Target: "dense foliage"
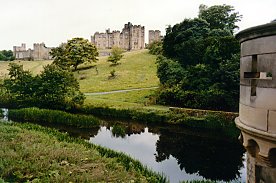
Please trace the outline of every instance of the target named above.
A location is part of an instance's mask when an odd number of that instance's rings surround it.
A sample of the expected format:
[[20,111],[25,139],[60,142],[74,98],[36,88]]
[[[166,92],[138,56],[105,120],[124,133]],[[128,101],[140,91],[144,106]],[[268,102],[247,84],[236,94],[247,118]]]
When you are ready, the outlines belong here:
[[163,41],[155,41],[153,42],[148,45],[147,44],[147,49],[149,49],[149,53],[154,55],[158,55],[162,54],[163,50],[162,45],[163,47],[162,42]]
[[8,69],[10,78],[5,79],[2,85],[1,93],[1,98],[5,97],[7,101],[7,104],[12,105],[11,107],[20,107],[33,106],[45,108],[56,109],[70,109],[74,108],[83,103],[84,99],[84,95],[80,92],[78,83],[71,72],[63,69],[55,65],[49,65],[45,66],[43,71],[39,75],[33,76],[30,71],[25,71],[22,65],[12,63],[8,65],[11,67]]
[[233,35],[234,30],[238,27],[234,24],[241,19],[239,13],[235,12],[233,7],[226,5],[207,7],[201,4],[198,18],[190,19],[186,19],[180,23],[166,29],[166,34],[163,41],[163,56],[157,57],[157,65],[158,69],[157,73],[161,83],[161,88],[159,94],[159,103],[167,104],[175,106],[208,109],[236,111],[238,107],[239,89],[239,57],[240,47],[238,42]]
[[10,50],[3,50],[1,51],[0,52],[0,61],[13,61],[15,58],[12,51]]
[[45,124],[62,125],[71,126],[79,128],[87,128],[96,127],[100,125],[100,123],[98,119],[92,116],[66,113],[67,112],[62,111],[46,109],[32,108],[22,108],[20,109],[15,109],[9,110],[9,119],[14,121],[21,122],[28,122],[41,124]]
[[79,64],[90,62],[96,62],[98,58],[96,58],[99,54],[97,50],[96,46],[91,43],[86,39],[80,38],[73,38],[66,43],[62,44],[58,47],[51,50],[50,54],[51,54],[54,60],[54,62],[53,63],[63,68],[69,68],[72,66],[76,71]]
[[120,61],[123,56],[123,50],[119,47],[114,46],[113,48],[112,46],[111,54],[108,58],[108,59],[107,61],[112,63],[113,65],[117,65],[119,61]]

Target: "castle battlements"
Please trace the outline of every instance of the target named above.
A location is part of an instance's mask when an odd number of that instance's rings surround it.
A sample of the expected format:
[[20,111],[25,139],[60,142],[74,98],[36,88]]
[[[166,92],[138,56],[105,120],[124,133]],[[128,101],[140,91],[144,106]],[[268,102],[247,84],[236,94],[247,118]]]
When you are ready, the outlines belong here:
[[133,50],[144,49],[145,43],[145,27],[140,25],[132,25],[132,23],[128,22],[128,23],[124,25],[124,27],[121,32],[117,30],[115,30],[111,32],[108,28],[105,33],[101,33],[97,32],[92,36],[91,37],[91,42],[96,45],[98,49],[109,49],[115,46],[119,47],[125,50]]

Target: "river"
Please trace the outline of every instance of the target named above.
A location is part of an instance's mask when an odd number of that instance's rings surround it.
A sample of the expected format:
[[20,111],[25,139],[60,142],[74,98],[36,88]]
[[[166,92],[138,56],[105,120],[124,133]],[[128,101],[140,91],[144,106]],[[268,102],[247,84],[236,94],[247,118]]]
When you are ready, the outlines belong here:
[[[163,125],[151,126],[135,122],[106,121],[105,119],[100,127],[89,129],[79,129],[61,126],[53,126],[61,131],[65,131],[76,137],[81,137],[88,140],[92,143],[96,144],[118,151],[123,152],[138,160],[151,169],[164,175],[169,179],[171,183],[176,183],[187,180],[198,180],[207,179],[219,182],[246,182],[246,170],[245,155],[243,147],[238,140],[227,138],[217,131],[189,129],[176,125]],[[123,133],[118,133],[113,128],[123,129]]]

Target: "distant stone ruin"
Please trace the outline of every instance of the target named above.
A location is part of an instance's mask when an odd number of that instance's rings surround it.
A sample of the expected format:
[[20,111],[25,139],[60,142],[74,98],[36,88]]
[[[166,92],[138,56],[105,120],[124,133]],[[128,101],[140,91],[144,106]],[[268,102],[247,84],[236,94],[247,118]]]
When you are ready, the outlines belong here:
[[144,49],[145,45],[145,27],[140,25],[132,25],[129,21],[127,25],[126,23],[124,27],[122,30],[122,32],[118,31],[114,31],[110,32],[110,29],[107,29],[105,33],[101,33],[97,32],[92,36],[91,37],[91,42],[96,45],[97,49],[110,49],[114,46],[120,47],[121,48],[125,50],[135,50]]
[[13,49],[13,53],[15,57],[16,60],[48,60],[52,59],[51,55],[49,54],[52,48],[50,48],[46,47],[44,43],[34,43],[33,46],[33,50],[29,48],[30,49],[26,49],[26,44],[22,43],[21,46],[14,46]]
[[152,42],[161,41],[163,38],[163,36],[161,36],[161,31],[159,30],[149,30],[149,38],[148,36],[149,40],[148,44],[151,44]]

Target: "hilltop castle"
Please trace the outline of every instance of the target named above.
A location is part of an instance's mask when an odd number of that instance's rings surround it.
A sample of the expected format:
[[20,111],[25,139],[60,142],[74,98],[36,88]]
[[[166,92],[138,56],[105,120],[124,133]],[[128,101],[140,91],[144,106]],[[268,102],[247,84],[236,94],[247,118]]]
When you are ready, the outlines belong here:
[[149,40],[148,44],[152,44],[150,43],[157,41],[161,41],[163,38],[163,36],[161,36],[161,31],[159,30],[149,30],[149,37],[148,35]]
[[13,53],[15,57],[15,59],[20,60],[47,60],[51,59],[50,52],[52,48],[50,48],[46,47],[44,43],[34,43],[33,46],[33,50],[30,49],[26,50],[26,44],[22,43],[21,46],[14,46],[13,49]]
[[124,27],[122,30],[122,32],[118,31],[114,31],[110,32],[110,29],[107,29],[105,33],[101,33],[97,32],[92,36],[91,37],[91,42],[96,45],[98,49],[109,49],[115,46],[119,47],[125,50],[135,50],[144,49],[145,43],[145,27],[140,25],[132,25],[129,21],[127,25],[126,23]]

